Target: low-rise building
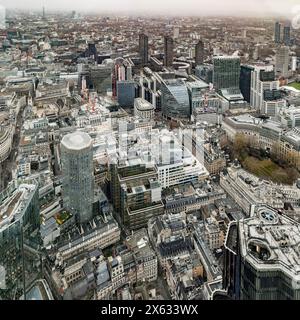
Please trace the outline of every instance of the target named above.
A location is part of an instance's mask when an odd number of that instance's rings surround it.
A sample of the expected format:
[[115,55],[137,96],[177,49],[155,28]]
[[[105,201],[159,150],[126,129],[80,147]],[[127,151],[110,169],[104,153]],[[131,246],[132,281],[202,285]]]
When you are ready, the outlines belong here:
[[141,98],[136,98],[134,101],[134,115],[143,119],[145,119],[149,121],[153,120],[154,116],[155,108],[151,103]]

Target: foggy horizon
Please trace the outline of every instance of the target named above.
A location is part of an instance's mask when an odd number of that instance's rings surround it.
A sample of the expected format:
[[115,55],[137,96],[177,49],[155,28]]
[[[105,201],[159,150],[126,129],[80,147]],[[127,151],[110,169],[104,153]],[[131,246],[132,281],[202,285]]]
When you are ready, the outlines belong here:
[[42,11],[43,6],[47,12],[60,11],[76,11],[80,13],[110,14],[152,16],[150,15],[169,16],[230,16],[253,17],[261,18],[262,17],[290,17],[294,15],[293,11],[299,7],[299,1],[295,0],[288,0],[284,2],[280,0],[253,0],[246,2],[239,0],[188,0],[177,2],[170,0],[159,1],[155,0],[146,3],[138,0],[115,0],[110,3],[100,0],[89,0],[86,4],[81,1],[75,0],[29,0],[25,3],[18,0],[1,0],[0,4],[9,9],[17,9],[31,11]]

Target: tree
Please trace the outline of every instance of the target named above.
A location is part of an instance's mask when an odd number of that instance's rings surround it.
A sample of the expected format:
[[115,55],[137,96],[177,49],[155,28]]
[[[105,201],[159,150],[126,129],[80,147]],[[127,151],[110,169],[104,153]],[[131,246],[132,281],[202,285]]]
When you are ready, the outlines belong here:
[[233,147],[233,149],[234,157],[242,161],[247,157],[248,152],[247,151],[248,146],[249,148],[249,143],[245,135],[241,133],[240,133],[238,134],[237,134],[234,140]]
[[243,151],[247,146],[247,141],[245,135],[241,133],[240,133],[236,135],[234,142],[234,146],[233,146],[235,151],[239,153]]

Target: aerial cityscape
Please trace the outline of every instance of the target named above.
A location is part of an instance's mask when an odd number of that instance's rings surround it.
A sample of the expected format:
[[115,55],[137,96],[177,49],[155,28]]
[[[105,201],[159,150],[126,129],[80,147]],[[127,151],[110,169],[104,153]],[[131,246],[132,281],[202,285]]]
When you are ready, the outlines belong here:
[[0,300],[144,300],[148,301],[175,300],[300,300],[300,5],[295,1],[250,0],[243,5],[237,0],[168,1],[164,3],[154,0],[146,5],[143,1],[130,0],[111,3],[99,1],[43,1],[33,0],[22,3],[14,0],[0,2]]

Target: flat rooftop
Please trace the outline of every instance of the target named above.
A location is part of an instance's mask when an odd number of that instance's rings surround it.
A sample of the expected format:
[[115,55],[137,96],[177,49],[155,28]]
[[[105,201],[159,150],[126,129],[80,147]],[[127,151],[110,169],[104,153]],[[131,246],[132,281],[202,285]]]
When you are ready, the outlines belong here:
[[281,214],[276,210],[266,205],[256,207],[252,210],[250,218],[239,221],[239,232],[241,244],[241,255],[258,270],[263,271],[281,270],[287,275],[295,280],[294,285],[300,288],[300,224],[286,216]]
[[135,101],[135,105],[138,109],[139,110],[145,111],[149,110],[153,110],[155,109],[153,105],[151,103],[144,99],[140,98],[136,98]]
[[76,132],[69,134],[65,135],[62,140],[61,143],[66,149],[71,150],[75,150],[77,151],[88,148],[92,146],[92,140],[89,134],[80,131],[76,131]]
[[21,186],[12,185],[5,190],[0,194],[0,229],[11,222],[18,214],[21,214],[26,207],[31,198],[32,195],[36,188],[36,185],[25,184],[19,185]]

